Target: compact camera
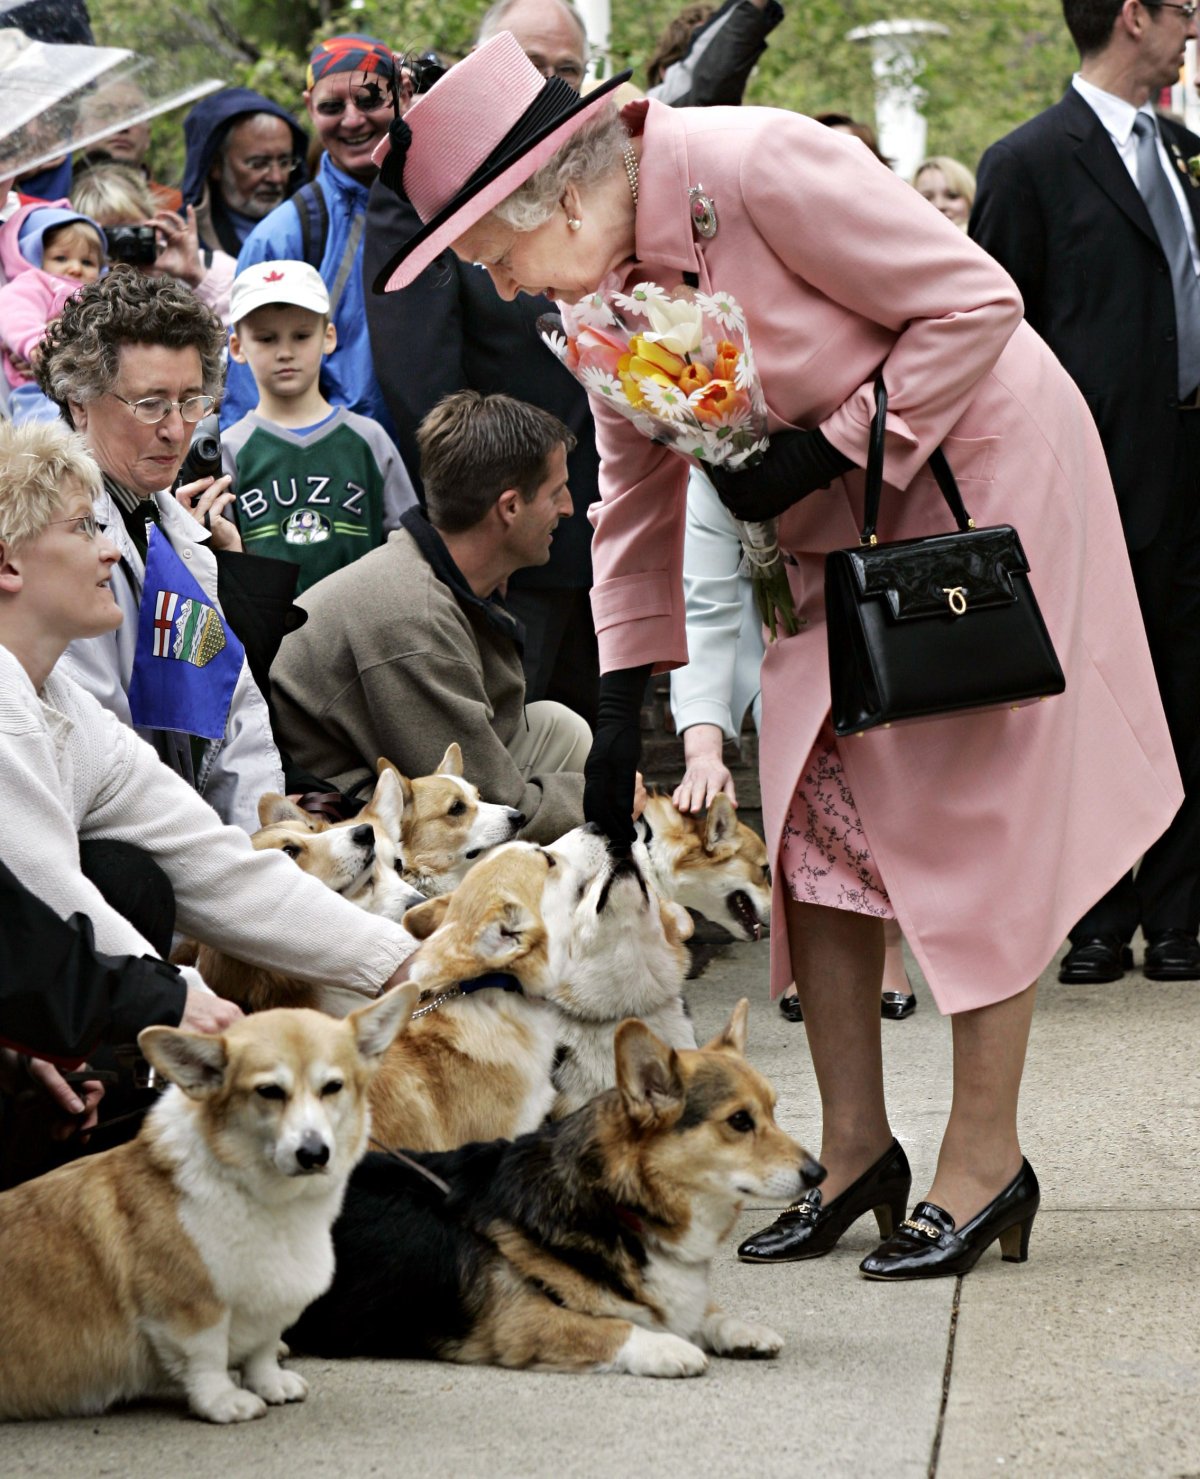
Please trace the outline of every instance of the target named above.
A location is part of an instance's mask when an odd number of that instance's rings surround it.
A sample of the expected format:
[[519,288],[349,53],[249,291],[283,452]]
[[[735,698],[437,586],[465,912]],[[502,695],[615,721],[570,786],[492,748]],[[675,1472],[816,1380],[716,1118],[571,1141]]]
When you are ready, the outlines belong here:
[[214,412],[197,423],[188,452],[181,467],[177,485],[182,486],[205,477],[219,478],[222,474],[222,456],[218,416]]
[[105,227],[109,261],[135,266],[152,265],[158,257],[160,248],[156,231],[153,226],[141,224],[127,224]]

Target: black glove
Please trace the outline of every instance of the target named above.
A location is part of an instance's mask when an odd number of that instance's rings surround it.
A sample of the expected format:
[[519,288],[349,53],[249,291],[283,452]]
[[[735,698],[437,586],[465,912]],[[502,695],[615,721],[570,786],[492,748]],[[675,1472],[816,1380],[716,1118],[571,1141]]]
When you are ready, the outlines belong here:
[[648,665],[604,673],[600,679],[596,726],[591,749],[585,766],[584,813],[586,820],[598,826],[614,847],[628,849],[636,838],[632,814],[636,773],[640,755],[640,708],[652,667]]
[[760,464],[734,471],[720,466],[705,469],[714,485],[723,504],[734,517],[744,522],[756,522],[775,517],[818,488],[828,487],[836,477],[856,465],[832,445],[819,429],[786,431],[772,434],[769,447]]

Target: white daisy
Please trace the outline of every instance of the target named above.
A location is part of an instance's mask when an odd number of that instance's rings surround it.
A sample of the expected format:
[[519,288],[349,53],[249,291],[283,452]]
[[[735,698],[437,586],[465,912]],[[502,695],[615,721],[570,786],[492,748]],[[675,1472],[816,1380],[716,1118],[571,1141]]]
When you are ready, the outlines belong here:
[[734,380],[737,387],[742,390],[750,390],[757,380],[756,367],[751,347],[746,343],[739,356],[735,368]]
[[716,292],[710,295],[697,292],[695,296],[695,302],[707,316],[715,320],[724,329],[744,334],[746,324],[743,312],[735,300],[727,294]]
[[558,330],[552,330],[541,334],[542,341],[559,359],[565,361],[568,347],[568,342],[565,334]]
[[577,329],[582,329],[585,325],[597,329],[611,328],[617,321],[616,316],[599,293],[589,293],[586,298],[581,298],[578,303],[572,304],[570,311],[571,320]]
[[752,426],[752,415],[749,407],[736,407],[723,414],[715,423],[716,428],[723,433],[744,431]]
[[670,422],[677,422],[688,416],[688,400],[683,391],[674,386],[665,386],[648,379],[641,382],[640,388],[643,396],[649,407],[655,414]]
[[760,460],[769,443],[768,439],[764,437],[752,443],[748,446],[734,453],[728,457],[726,464],[731,470],[754,465]]
[[623,388],[616,377],[597,366],[582,369],[578,377],[588,394],[594,394],[619,405],[627,405],[628,401]]
[[627,312],[646,316],[647,304],[651,302],[667,302],[667,293],[663,288],[653,282],[643,282],[633,286],[628,294],[622,293],[613,293],[613,301],[617,307]]

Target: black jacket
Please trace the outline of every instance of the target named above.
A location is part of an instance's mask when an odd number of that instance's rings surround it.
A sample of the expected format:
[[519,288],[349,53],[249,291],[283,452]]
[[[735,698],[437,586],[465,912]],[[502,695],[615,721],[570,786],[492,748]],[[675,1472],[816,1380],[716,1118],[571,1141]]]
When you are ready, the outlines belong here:
[[[1128,545],[1133,551],[1146,547],[1158,533],[1170,489],[1180,428],[1174,302],[1168,266],[1142,198],[1095,112],[1072,86],[1061,101],[988,149],[981,162],[969,233],[1011,273],[1023,296],[1027,320],[1050,346],[1079,387],[1093,413],[1105,447]],[[1166,118],[1159,121],[1170,156],[1183,163],[1200,153],[1200,138]],[[1185,194],[1200,233],[1200,189],[1185,172]]]
[[108,957],[95,950],[90,920],[78,914],[64,921],[30,891],[0,862],[0,1042],[34,1055],[67,1063],[79,1062],[98,1043],[132,1043],[141,1029],[154,1024],[177,1025],[183,1016],[187,987],[178,969],[155,957]]
[[414,208],[377,180],[370,193],[362,266],[367,318],[378,380],[395,425],[397,445],[419,495],[423,497],[415,432],[422,418],[447,394],[468,388],[487,394],[501,392],[540,407],[561,419],[578,440],[568,459],[568,475],[575,513],[558,525],[547,564],[514,573],[510,588],[591,588],[591,529],[585,510],[599,495],[595,431],[585,391],[537,337],[537,319],[555,307],[548,299],[520,296],[512,303],[499,298],[485,270],[461,263],[450,251],[442,255],[407,288],[387,295],[372,293],[372,284],[400,243],[413,234],[420,224]]

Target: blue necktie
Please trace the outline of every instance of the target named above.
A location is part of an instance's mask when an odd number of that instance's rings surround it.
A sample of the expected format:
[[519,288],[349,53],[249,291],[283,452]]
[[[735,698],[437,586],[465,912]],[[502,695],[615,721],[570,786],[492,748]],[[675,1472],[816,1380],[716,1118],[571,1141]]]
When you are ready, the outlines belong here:
[[1200,386],[1200,288],[1180,207],[1170,182],[1160,163],[1157,145],[1157,131],[1153,118],[1140,111],[1133,122],[1137,140],[1138,185],[1170,269],[1174,298],[1178,354],[1178,388],[1181,399]]

